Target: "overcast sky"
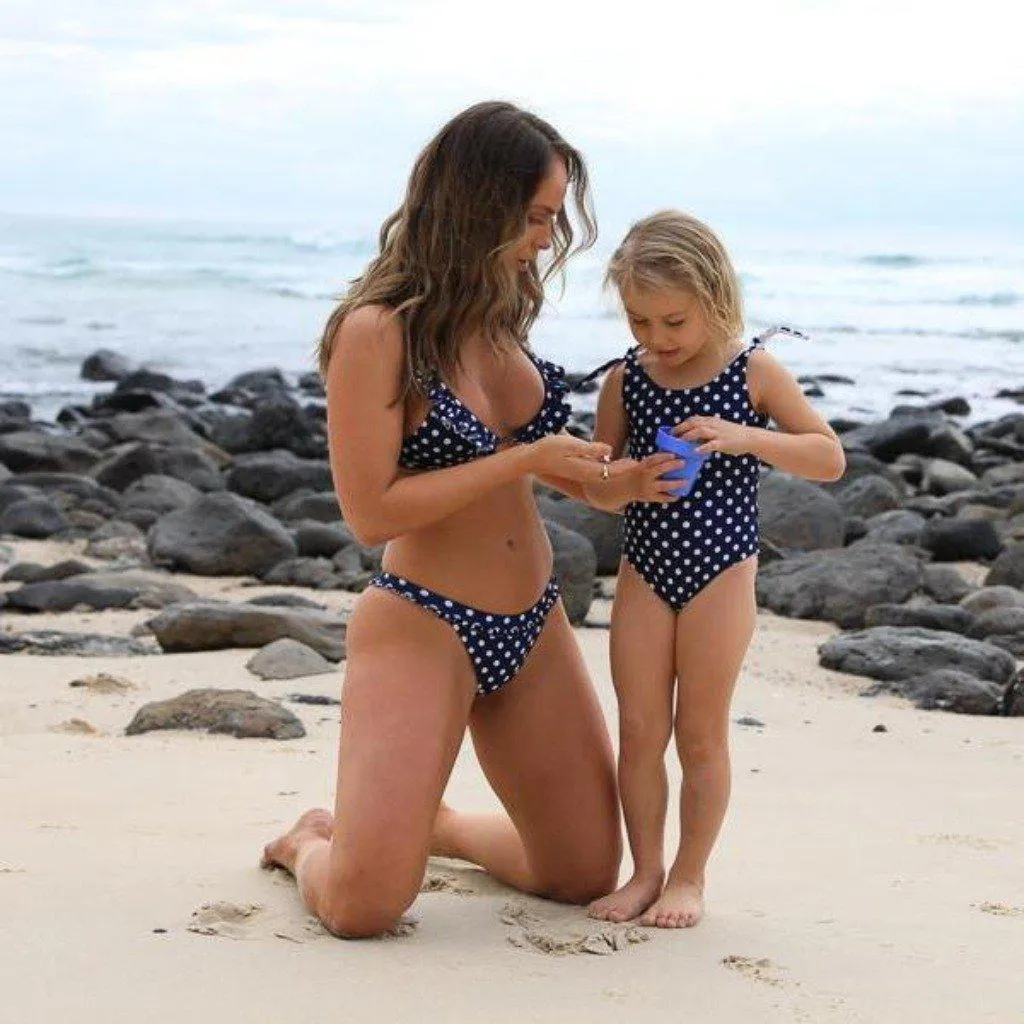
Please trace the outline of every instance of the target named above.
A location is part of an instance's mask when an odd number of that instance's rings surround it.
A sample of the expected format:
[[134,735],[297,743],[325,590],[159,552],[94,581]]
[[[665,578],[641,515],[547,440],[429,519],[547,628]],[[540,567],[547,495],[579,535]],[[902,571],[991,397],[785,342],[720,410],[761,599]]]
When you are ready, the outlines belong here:
[[799,225],[882,223],[1019,231],[1024,225],[1024,62],[1011,1],[717,0],[698,4],[561,0],[384,2],[369,0],[135,0],[5,0],[0,7],[0,210],[304,222],[365,230],[396,203],[414,154],[439,124],[462,106],[482,98],[509,98],[542,113],[589,156],[601,218],[614,223],[671,203],[713,218]]

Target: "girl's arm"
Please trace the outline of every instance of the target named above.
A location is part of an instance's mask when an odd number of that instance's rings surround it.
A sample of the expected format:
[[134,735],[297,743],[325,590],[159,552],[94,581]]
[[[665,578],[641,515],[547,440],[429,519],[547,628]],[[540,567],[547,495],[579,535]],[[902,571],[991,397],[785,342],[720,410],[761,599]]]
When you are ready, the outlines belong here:
[[733,455],[751,454],[779,469],[812,480],[837,481],[845,472],[845,456],[839,439],[822,415],[811,406],[796,380],[771,354],[761,349],[751,354],[748,365],[748,386],[753,407],[774,421],[780,430],[767,430],[715,417],[693,416],[674,429],[676,434],[700,445],[699,452],[721,452]]
[[404,356],[404,339],[400,323],[390,310],[380,306],[364,306],[347,315],[338,329],[326,380],[330,458],[335,485],[344,518],[361,544],[374,546],[444,519],[499,487],[530,473],[550,473],[574,480],[599,479],[607,446],[588,443],[565,434],[548,437],[529,445],[518,445],[463,465],[407,476],[401,475],[398,462],[404,428],[404,409],[393,400],[398,393]]
[[754,407],[777,424],[778,430],[751,428],[749,453],[783,471],[808,479],[826,482],[838,480],[845,471],[845,455],[840,441],[822,414],[811,405],[799,384],[778,359],[763,349],[757,349],[748,360],[748,385]]
[[659,453],[640,461],[622,457],[627,445],[628,426],[622,396],[624,365],[619,364],[608,373],[599,395],[594,436],[595,442],[604,443],[610,448],[613,461],[608,466],[607,479],[585,480],[581,486],[582,498],[593,506],[606,511],[619,512],[630,502],[643,500],[663,502],[675,500],[669,489],[678,486],[678,481],[659,481],[659,475],[682,466],[682,462],[668,453]]

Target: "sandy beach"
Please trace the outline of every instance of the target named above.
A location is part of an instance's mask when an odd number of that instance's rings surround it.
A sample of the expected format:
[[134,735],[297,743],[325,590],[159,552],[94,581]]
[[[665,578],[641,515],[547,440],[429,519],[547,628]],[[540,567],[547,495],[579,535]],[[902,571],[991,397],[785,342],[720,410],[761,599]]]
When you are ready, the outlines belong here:
[[[240,650],[125,658],[5,656],[0,660],[0,897],[3,1021],[32,1024],[64,1016],[81,1022],[155,1021],[618,1021],[638,1014],[649,1020],[863,1022],[1024,1022],[1020,951],[1024,946],[1024,816],[1013,810],[1024,767],[1024,740],[1017,719],[916,711],[897,697],[859,697],[867,681],[819,669],[815,647],[837,630],[828,624],[784,619],[763,611],[734,705],[734,718],[761,722],[734,726],[734,794],[729,818],[712,863],[708,917],[696,930],[672,932],[601,926],[579,910],[517,895],[462,864],[435,861],[403,935],[362,942],[338,941],[310,920],[289,877],[257,868],[260,847],[310,805],[331,805],[338,708],[288,703],[294,692],[336,697],[344,670],[289,682],[263,682],[244,667],[252,652]],[[239,687],[282,701],[304,721],[306,738],[282,742],[164,731],[128,738],[123,730],[139,705],[200,686]],[[125,634],[151,611],[3,617],[5,630],[49,628]],[[447,797],[460,808],[487,809],[493,799],[467,745],[460,756]],[[583,628],[577,632],[610,723],[615,723],[605,629]],[[244,599],[280,588],[242,586],[243,580],[174,576],[204,596]],[[51,563],[78,545],[18,541],[18,557]],[[101,672],[112,673],[134,688],[106,693],[68,683]],[[349,593],[309,591],[308,595],[342,611],[355,599]],[[607,618],[608,602],[595,602],[590,619]]]

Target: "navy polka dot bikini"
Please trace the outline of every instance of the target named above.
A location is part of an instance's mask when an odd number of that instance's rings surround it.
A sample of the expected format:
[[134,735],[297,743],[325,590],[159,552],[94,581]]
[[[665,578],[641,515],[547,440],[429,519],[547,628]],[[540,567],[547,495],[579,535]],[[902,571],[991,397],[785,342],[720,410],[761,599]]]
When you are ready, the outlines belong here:
[[[544,382],[544,399],[536,416],[505,439],[492,431],[439,379],[431,383],[428,390],[430,405],[424,422],[403,440],[398,463],[405,469],[426,470],[450,467],[495,453],[506,440],[527,444],[564,429],[571,411],[567,398],[568,387],[562,368],[526,352]],[[494,692],[517,676],[542,631],[548,614],[561,593],[556,580],[552,578],[535,604],[521,613],[511,615],[475,609],[386,570],[373,575],[369,585],[384,589],[429,610],[454,629],[472,662],[478,694]]]
[[[625,507],[624,557],[661,599],[679,612],[727,568],[759,553],[758,507],[759,461],[752,455],[733,456],[718,452],[710,454],[688,495],[669,504],[636,502]],[[639,360],[639,345],[625,356],[622,393],[627,422],[629,455],[640,460],[658,451],[655,441],[659,426],[677,424],[692,416],[711,416],[763,428],[769,420],[753,408],[747,384],[747,367],[751,352],[777,331],[803,336],[788,328],[777,328],[757,338],[706,385],[686,388],[665,388],[649,377]]]

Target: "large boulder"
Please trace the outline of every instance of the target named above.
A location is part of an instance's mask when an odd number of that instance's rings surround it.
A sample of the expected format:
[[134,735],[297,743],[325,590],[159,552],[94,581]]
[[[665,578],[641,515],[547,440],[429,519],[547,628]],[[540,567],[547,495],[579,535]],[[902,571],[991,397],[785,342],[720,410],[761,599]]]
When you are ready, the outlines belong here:
[[52,536],[68,528],[70,524],[60,507],[51,498],[44,496],[26,498],[9,503],[0,514],[0,534],[9,534],[26,538],[40,539]]
[[870,607],[865,616],[865,626],[871,628],[879,626],[918,627],[967,635],[975,635],[971,630],[976,618],[966,609],[958,605],[893,605],[887,604]]
[[597,563],[597,557],[592,544],[584,537],[554,522],[544,521],[554,554],[553,573],[561,588],[562,599],[568,616],[573,625],[581,625],[585,620],[593,598]]
[[124,491],[136,481],[150,475],[166,476],[188,483],[199,491],[210,492],[224,489],[224,483],[218,464],[207,452],[188,445],[155,445],[148,442],[140,442],[118,447],[93,472],[99,482],[116,491]]
[[131,637],[114,636],[47,630],[39,630],[20,633],[0,633],[0,654],[17,653],[58,656],[68,655],[95,658],[117,656],[130,656],[158,654],[158,648],[150,643]]
[[774,471],[764,475],[760,484],[759,502],[760,530],[766,539],[779,548],[801,551],[811,551],[843,547],[845,536],[845,512],[834,496],[824,489],[809,482],[782,472]]
[[1008,585],[1024,590],[1024,542],[1009,545],[996,560],[984,581],[986,586]]
[[266,646],[246,662],[246,667],[254,674],[265,680],[284,680],[319,675],[335,671],[333,665],[319,653],[311,648],[290,638],[282,638]]
[[994,558],[1002,551],[1003,545],[995,526],[990,520],[950,519],[935,519],[928,522],[919,541],[920,546],[931,552],[936,562],[950,562],[988,560]]
[[918,546],[927,522],[926,518],[918,512],[905,509],[894,509],[873,516],[866,521],[866,536],[876,543],[887,543],[914,546]]
[[878,688],[897,693],[913,701],[920,710],[942,710],[960,714],[995,715],[1003,713],[1007,694],[1004,686],[990,680],[980,679],[963,670],[939,668],[904,680],[897,680],[881,684]]
[[302,488],[324,492],[333,490],[333,480],[328,460],[302,459],[284,448],[271,451],[239,455],[233,462],[226,475],[226,484],[229,490],[266,504],[270,504]]
[[924,592],[938,602],[942,604],[950,604],[959,602],[977,589],[962,576],[954,566],[946,564],[924,565]]
[[1015,663],[1012,655],[992,644],[946,632],[925,629],[883,626],[830,638],[819,647],[820,664],[826,668],[885,681],[908,679],[941,669],[957,669],[975,677],[1008,686],[1015,672]]
[[892,482],[884,477],[876,475],[863,475],[838,491],[836,497],[847,515],[867,519],[899,508],[903,499],[902,491]]
[[195,599],[195,594],[188,588],[177,583],[142,573],[124,572],[82,573],[63,579],[29,583],[5,596],[7,607],[26,612],[63,612],[82,606],[97,610],[112,608],[161,608],[166,605]]
[[150,530],[148,538],[148,554],[153,563],[209,576],[234,575],[259,575],[284,559],[296,555],[295,543],[288,531],[275,519],[255,503],[227,491],[204,496],[186,508],[171,512],[159,519]]
[[122,513],[142,509],[161,515],[174,510],[187,507],[202,497],[201,492],[185,481],[158,474],[151,474],[141,478],[129,486],[124,493],[121,508]]
[[207,602],[195,602],[169,606],[146,623],[162,648],[169,652],[213,650],[233,648],[261,647],[286,636],[305,644],[332,661],[338,661],[345,657],[346,620],[332,613],[280,605],[226,604]]
[[621,516],[594,508],[581,502],[569,499],[561,500],[539,494],[537,501],[544,520],[555,522],[586,538],[594,547],[597,558],[597,574],[603,576],[615,575],[618,571],[623,548],[623,520]]
[[132,736],[155,730],[196,730],[230,735],[239,738],[296,739],[306,735],[300,720],[283,706],[244,690],[223,690],[210,688],[191,690],[175,698],[149,703],[140,708],[126,728],[126,735]]
[[37,471],[67,473],[87,472],[100,460],[101,453],[77,438],[53,435],[26,430],[0,434],[0,462],[16,474]]
[[128,359],[117,352],[107,349],[99,349],[94,352],[83,361],[80,370],[80,377],[85,380],[96,382],[118,382],[125,378],[132,371],[132,367]]
[[901,604],[922,587],[923,575],[921,561],[904,548],[896,545],[876,544],[863,540],[845,549],[805,553],[770,563],[759,570],[756,587],[758,604],[784,616],[832,621],[845,628],[857,628],[863,625],[868,608],[881,604]]

